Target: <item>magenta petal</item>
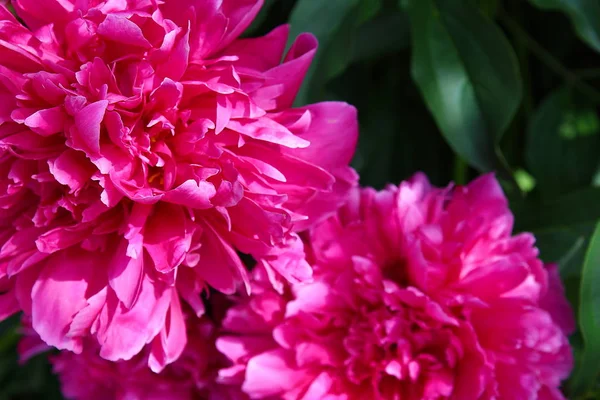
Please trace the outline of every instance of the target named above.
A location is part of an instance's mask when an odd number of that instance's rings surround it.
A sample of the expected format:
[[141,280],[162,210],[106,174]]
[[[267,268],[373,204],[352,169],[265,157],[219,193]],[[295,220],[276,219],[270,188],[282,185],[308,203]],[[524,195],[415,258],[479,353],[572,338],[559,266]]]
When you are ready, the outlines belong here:
[[537,394],[537,400],[567,400],[565,396],[563,394],[560,389],[556,388],[552,388],[548,386],[543,386]]
[[286,237],[282,243],[272,249],[269,255],[264,256],[262,261],[267,263],[287,280],[293,283],[308,282],[312,277],[312,269],[306,259],[306,255],[304,251],[304,246],[301,240],[296,233],[291,233]]
[[562,284],[557,265],[555,264],[547,264],[546,269],[548,273],[548,286],[546,291],[540,300],[541,307],[549,312],[553,319],[562,329],[567,334],[572,334],[576,328],[576,323],[573,311],[565,295],[565,290]]
[[250,356],[256,354],[269,350],[273,345],[273,341],[270,337],[237,336],[223,336],[218,339],[216,343],[217,349],[235,363],[242,361],[242,362]]
[[8,3],[8,0],[3,0],[0,4],[0,21],[9,21],[14,23],[18,23],[18,22],[15,17],[10,11],[7,7]]
[[190,35],[187,30],[185,34],[177,40],[168,58],[163,65],[161,65],[157,71],[157,76],[177,80],[181,79],[185,72],[188,66],[190,50]]
[[313,381],[301,400],[321,399],[325,399],[338,400],[333,396],[328,396],[331,388],[334,382],[332,378],[330,373],[323,372]]
[[68,331],[67,336],[72,337],[82,337],[88,334],[93,323],[96,319],[102,308],[105,305],[108,288],[103,288],[103,289],[88,299],[86,307],[82,308],[74,317]]
[[127,255],[127,242],[122,239],[112,259],[109,263],[108,276],[110,285],[113,289],[119,299],[128,310],[135,305],[140,294],[144,275],[144,258],[142,254],[137,258],[132,258]]
[[284,86],[284,91],[277,99],[276,109],[280,110],[291,107],[302,83],[304,77],[313,59],[317,49],[318,43],[316,38],[310,34],[301,34],[296,40],[290,49],[285,59],[283,64],[276,67],[264,73],[268,78],[267,82],[269,86],[280,85]]
[[42,341],[40,339],[38,336],[33,334],[30,336],[27,334],[23,335],[17,346],[17,350],[19,355],[19,364],[23,365],[36,356],[40,354],[46,353],[52,350],[52,348]]
[[289,33],[289,25],[283,25],[274,29],[265,36],[257,38],[240,39],[235,41],[225,49],[225,54],[238,56],[238,64],[241,67],[263,72],[275,67],[280,64]]
[[204,285],[198,282],[191,268],[180,268],[178,272],[177,290],[182,299],[187,303],[197,317],[201,317],[205,312],[205,306],[201,296],[202,291],[205,289]]
[[16,297],[13,289],[9,290],[0,292],[0,320],[4,320],[13,314],[19,311],[20,309],[19,303]]
[[169,191],[164,194],[163,200],[170,203],[187,206],[197,209],[206,209],[212,207],[210,200],[216,193],[216,189],[211,183],[204,181],[198,183],[193,180],[188,180],[177,187]]
[[68,149],[64,152],[56,159],[49,162],[50,171],[58,182],[69,187],[72,191],[76,191],[82,188],[89,180],[93,174],[94,170],[93,167],[86,158],[84,153]]
[[214,50],[219,50],[230,44],[235,39],[242,34],[245,29],[251,24],[263,5],[264,0],[224,0],[222,6],[222,10],[228,21],[226,34],[221,40],[220,45]]
[[100,152],[100,125],[104,117],[108,104],[108,100],[100,100],[85,107],[75,115],[75,124],[76,128],[71,139],[75,148],[85,151],[90,151],[92,155]]
[[57,348],[76,352],[80,352],[82,344],[80,338],[71,338],[66,335],[75,315],[87,305],[86,298],[91,295],[90,290],[102,268],[98,263],[99,259],[81,251],[65,251],[51,257],[47,260],[43,269],[32,290],[32,326],[46,343]]
[[80,242],[86,238],[86,235],[90,229],[88,225],[84,224],[72,227],[60,227],[49,231],[39,236],[36,242],[36,246],[40,252],[50,254],[70,247]]
[[181,99],[183,90],[183,84],[176,82],[169,78],[165,78],[159,86],[151,93],[150,98],[151,105],[158,109],[168,108],[166,109],[177,107]]
[[[495,262],[487,262],[483,265],[477,267],[459,281],[458,286],[462,289],[474,294],[483,299],[494,298],[508,292],[524,282],[528,275],[528,271],[522,260],[508,257],[506,259],[502,259]],[[430,266],[429,269],[434,269]]]
[[312,143],[309,147],[300,149],[287,149],[284,151],[297,157],[315,164],[329,171],[342,167],[347,167],[355,153],[358,137],[358,129],[357,112],[355,108],[347,103],[335,102],[324,102],[308,106],[303,109],[310,111],[311,119],[310,126],[304,134],[299,137]]
[[144,36],[142,31],[139,26],[127,18],[112,14],[108,14],[102,24],[101,22],[97,29],[98,34],[103,36],[108,39],[116,42],[119,44],[123,44],[147,48],[152,47],[148,41]]
[[294,362],[292,354],[284,350],[272,350],[274,351],[265,352],[252,358],[248,362],[245,380],[241,389],[253,398],[262,398],[272,396],[276,396],[292,389],[307,378],[302,370],[295,369],[293,366]]
[[178,359],[184,350],[187,343],[186,327],[178,295],[176,291],[172,289],[171,304],[165,325],[160,334],[154,340],[152,344],[152,349],[149,357],[148,364],[151,370],[156,373],[160,373],[167,365]]
[[31,315],[33,306],[32,303],[32,289],[43,267],[41,264],[32,268],[26,269],[20,273],[15,278],[15,296],[16,296],[21,308],[26,315]]
[[164,17],[170,19],[182,28],[185,29],[191,26],[190,39],[192,60],[200,60],[207,56],[215,50],[220,42],[227,28],[227,20],[225,16],[220,13],[221,2],[213,0],[182,0],[175,2],[166,2],[161,7],[161,11]]
[[192,47],[192,60],[198,60],[208,57],[225,47],[240,35],[253,20],[263,4],[263,0],[228,0],[222,1],[208,0],[183,0],[175,2],[167,2],[161,8],[165,16],[174,21],[182,28],[186,28],[191,21],[192,29],[190,36]]
[[42,26],[54,23],[58,25],[63,24],[68,20],[70,12],[74,11],[74,6],[73,1],[65,0],[48,0],[41,3],[35,0],[16,0],[12,2],[19,17],[23,19],[29,28],[36,30]]
[[183,261],[190,248],[193,232],[190,228],[190,224],[184,210],[180,207],[173,206],[168,204],[164,205],[159,204],[155,208],[153,216],[149,219],[145,226],[144,233],[144,246],[147,251],[154,262],[155,268],[159,271],[165,273],[179,266]]
[[319,166],[290,155],[286,155],[276,151],[273,151],[270,147],[252,143],[246,145],[237,152],[242,156],[260,160],[274,168],[286,178],[286,182],[294,186],[290,188],[291,193],[295,190],[314,189],[329,191],[335,182],[334,176],[329,172]]
[[230,129],[248,136],[255,139],[272,143],[276,143],[293,149],[298,148],[304,148],[309,146],[311,143],[300,137],[295,135],[282,125],[269,118],[264,117],[252,120],[230,120],[227,126]]
[[49,136],[63,131],[66,118],[65,114],[60,106],[52,108],[38,111],[25,119],[24,124],[29,127],[35,132],[43,136]]
[[236,288],[236,284],[239,279],[240,274],[245,268],[234,249],[220,237],[220,236],[212,227],[208,226],[202,233],[202,244],[200,250],[200,259],[199,263],[195,268],[196,274],[214,288],[226,294],[231,294],[235,292]]
[[[153,282],[145,275],[142,282],[142,288],[137,301],[130,310],[121,305],[117,305],[114,311],[107,309],[107,326],[102,327],[98,333],[98,338],[101,345],[100,356],[110,361],[128,360],[141,351],[145,344],[150,343],[163,327],[171,298],[171,291],[157,282]],[[114,294],[109,293],[107,304],[114,303]]]

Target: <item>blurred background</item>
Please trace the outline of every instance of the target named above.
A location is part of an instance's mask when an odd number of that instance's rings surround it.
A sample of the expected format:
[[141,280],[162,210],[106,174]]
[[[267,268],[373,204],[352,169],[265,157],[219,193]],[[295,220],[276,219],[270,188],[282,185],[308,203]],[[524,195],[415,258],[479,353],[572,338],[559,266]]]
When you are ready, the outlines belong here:
[[[598,384],[600,348],[600,233],[593,234],[600,216],[600,121],[597,110],[600,103],[600,0],[265,0],[265,6],[244,36],[264,35],[280,24],[291,23],[292,38],[302,32],[313,32],[321,45],[295,104],[299,105],[327,100],[344,100],[358,107],[361,135],[353,165],[361,175],[361,184],[378,188],[408,178],[417,171],[424,171],[434,184],[444,186],[453,181],[462,185],[481,173],[494,171],[501,181],[515,214],[515,230],[535,232],[543,261],[558,262],[568,295],[578,315],[580,330],[572,339],[576,351],[577,369],[565,389],[570,399],[600,399]],[[16,353],[18,317],[0,324],[0,399],[60,399],[58,386],[43,355],[18,368]]]

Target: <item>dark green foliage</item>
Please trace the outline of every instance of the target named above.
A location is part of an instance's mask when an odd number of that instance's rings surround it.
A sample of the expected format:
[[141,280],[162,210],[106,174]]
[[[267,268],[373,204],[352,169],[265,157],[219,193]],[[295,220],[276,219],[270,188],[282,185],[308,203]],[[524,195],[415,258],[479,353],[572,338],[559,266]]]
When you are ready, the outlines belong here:
[[19,338],[18,328],[20,316],[16,315],[0,323],[0,400],[28,400],[33,399],[56,400],[62,399],[57,381],[51,374],[51,368],[47,359],[47,355],[38,355],[23,365],[18,363],[17,345]]

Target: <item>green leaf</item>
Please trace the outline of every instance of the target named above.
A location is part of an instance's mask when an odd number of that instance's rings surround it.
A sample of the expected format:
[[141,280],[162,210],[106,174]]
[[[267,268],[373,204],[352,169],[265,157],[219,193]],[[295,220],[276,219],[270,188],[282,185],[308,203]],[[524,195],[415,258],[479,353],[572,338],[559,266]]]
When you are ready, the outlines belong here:
[[562,193],[589,186],[592,181],[597,170],[600,157],[600,122],[594,106],[578,99],[573,92],[563,88],[551,94],[542,104],[532,117],[527,133],[526,160],[529,171],[533,174],[541,191],[546,194]]
[[541,199],[531,196],[521,201],[513,201],[510,206],[515,215],[515,230],[520,231],[545,231],[565,229],[576,225],[595,221],[600,219],[600,188],[586,188],[562,195],[546,197]]
[[[309,32],[315,35],[319,42],[319,49],[307,74],[302,87],[296,99],[296,104],[301,105],[307,104],[312,97],[312,92],[320,90],[331,76],[343,69],[348,65],[351,56],[350,52],[352,47],[349,34],[353,30],[356,21],[360,20],[360,15],[353,15],[353,10],[359,10],[360,0],[331,0],[325,1],[299,0],[293,9],[290,19],[291,28],[290,39],[290,44],[300,33]],[[353,28],[346,32],[340,33],[346,24]],[[334,42],[346,41],[343,45],[329,46]]]
[[410,64],[406,54],[386,56],[377,62],[366,62],[353,64],[341,75],[330,82],[327,86],[332,98],[348,102],[360,109],[359,116],[360,127],[359,144],[352,164],[360,174],[361,185],[383,188],[387,183],[396,183],[411,176],[417,171],[424,171],[435,185],[446,185],[452,178],[452,169],[447,167],[452,163],[454,155],[438,130],[426,107],[420,100],[420,93],[409,78]]
[[595,383],[600,371],[600,363],[597,362],[600,357],[600,224],[598,224],[588,247],[584,263],[580,290],[579,317],[579,324],[584,342],[584,350],[578,361],[576,369],[571,382],[571,388],[572,394],[582,393],[589,389]]
[[583,40],[596,50],[600,52],[600,2],[597,0],[529,0],[535,5],[540,8],[548,10],[554,10],[561,11],[568,15],[574,25],[578,35]]
[[381,9],[383,4],[382,5],[382,0],[360,0],[357,11],[357,17],[356,21],[358,26],[370,20],[376,16]]
[[496,15],[498,8],[499,4],[499,0],[477,0],[477,3],[480,8],[485,15],[491,18],[492,18]]
[[359,28],[353,50],[352,62],[357,62],[380,57],[384,55],[397,52],[409,46],[410,42],[409,22],[406,13],[396,11],[379,15],[363,25]]
[[512,48],[500,29],[479,10],[474,4],[460,0],[410,0],[408,5],[413,43],[413,54],[412,75],[444,136],[454,150],[473,166],[483,171],[495,169],[499,164],[496,145],[512,120],[519,106],[522,95],[522,85],[516,57]]
[[596,224],[592,222],[569,226],[569,227],[550,230],[533,231],[536,238],[536,246],[539,250],[541,259],[545,262],[555,262],[559,264],[561,275],[564,278],[575,276],[580,276],[585,251],[589,240],[593,233]]

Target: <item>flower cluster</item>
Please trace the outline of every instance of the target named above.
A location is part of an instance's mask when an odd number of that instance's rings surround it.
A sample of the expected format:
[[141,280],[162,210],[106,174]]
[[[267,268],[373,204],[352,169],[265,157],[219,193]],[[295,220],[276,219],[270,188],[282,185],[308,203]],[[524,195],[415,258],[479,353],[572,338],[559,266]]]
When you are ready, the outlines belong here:
[[250,283],[238,252],[250,254],[284,279],[299,282],[312,276],[298,233],[335,211],[358,178],[348,164],[353,154],[357,136],[356,111],[348,104],[329,102],[298,108],[290,108],[315,51],[316,39],[307,33],[298,37],[283,59],[288,33],[286,25],[258,39],[237,39],[261,8],[262,0],[100,1],[52,0],[44,1],[16,0],[12,4],[25,26],[0,4],[0,245],[0,318],[22,310],[45,342],[60,349],[81,353],[89,338],[99,346],[101,358],[113,361],[131,359],[152,341],[151,364],[156,372],[178,358],[187,343],[180,298],[201,315],[204,311],[201,295],[208,286],[229,294]]
[[62,351],[49,357],[68,399],[168,400],[359,400],[366,399],[449,400],[563,400],[560,386],[573,367],[567,336],[575,327],[555,266],[541,263],[531,234],[512,235],[513,218],[498,182],[488,174],[463,187],[433,188],[422,174],[380,191],[357,188],[358,176],[349,165],[357,143],[357,111],[346,103],[328,102],[293,108],[293,102],[318,46],[312,34],[299,35],[286,53],[289,29],[285,25],[260,38],[239,38],[263,5],[260,0],[12,0],[16,16],[0,3],[0,318],[23,312],[25,334],[19,349],[24,359],[54,347]]

